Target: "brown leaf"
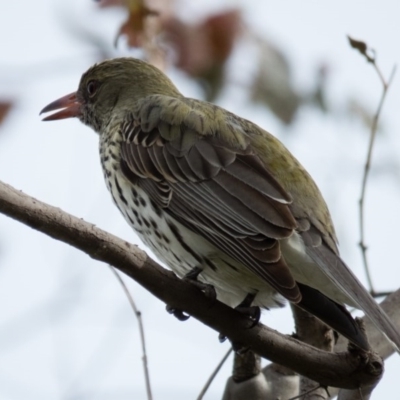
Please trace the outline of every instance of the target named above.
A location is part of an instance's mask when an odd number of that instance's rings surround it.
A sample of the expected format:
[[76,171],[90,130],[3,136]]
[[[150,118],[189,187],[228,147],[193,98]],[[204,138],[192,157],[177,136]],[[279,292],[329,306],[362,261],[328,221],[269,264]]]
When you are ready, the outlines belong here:
[[240,11],[236,10],[232,10],[209,17],[200,24],[187,24],[176,18],[170,18],[163,21],[163,30],[165,34],[164,38],[173,48],[176,53],[176,66],[191,76],[200,80],[205,86],[207,93],[207,99],[212,100],[218,93],[223,83],[224,67],[227,60],[231,54],[234,45],[240,31],[241,19]]
[[222,64],[227,60],[231,53],[240,28],[241,18],[241,13],[237,10],[232,10],[227,12],[212,16],[213,17],[208,18],[200,29],[205,29],[208,33],[208,37],[209,43],[212,49],[213,55],[215,62]]
[[4,123],[3,122],[10,110],[13,105],[12,103],[7,101],[7,102],[0,101],[0,124]]
[[139,47],[143,44],[145,35],[145,21],[148,16],[153,16],[158,14],[154,11],[146,7],[144,0],[126,0],[129,12],[129,16],[127,21],[123,24],[117,36],[117,40],[121,35],[126,35],[128,39],[128,45],[131,47]]
[[184,23],[176,18],[171,18],[163,22],[163,30],[165,34],[164,38],[172,47],[176,54],[175,63],[177,67],[193,77],[197,77],[201,75],[203,71],[210,68],[211,60],[211,56],[207,42],[207,36],[205,32],[201,30],[196,26]]
[[347,35],[351,47],[357,50],[366,58],[368,62],[373,62],[375,61],[375,57],[370,56],[368,53],[369,48],[365,42],[353,39],[353,38],[348,35],[348,37]]
[[116,42],[121,35],[126,35],[128,40],[128,45],[131,47],[141,47],[145,39],[146,20],[148,16],[154,16],[159,14],[157,12],[147,7],[144,0],[100,0],[98,2],[100,7],[104,8],[106,7],[121,6],[126,7],[129,13],[128,18],[121,27],[116,38]]

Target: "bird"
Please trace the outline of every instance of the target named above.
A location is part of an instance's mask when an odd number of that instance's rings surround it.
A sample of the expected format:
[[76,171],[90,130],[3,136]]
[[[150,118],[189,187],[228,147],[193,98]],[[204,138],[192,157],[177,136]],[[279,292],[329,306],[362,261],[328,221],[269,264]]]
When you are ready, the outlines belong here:
[[45,117],[45,121],[76,118],[93,129],[99,136],[100,159],[106,184],[117,207],[145,245],[180,277],[189,279],[201,287],[211,286],[219,300],[231,307],[265,309],[282,306],[288,301],[311,313],[362,350],[370,350],[366,336],[345,306],[361,309],[398,351],[400,347],[400,334],[389,318],[340,257],[334,226],[326,203],[316,184],[300,163],[276,137],[255,124],[211,103],[185,97],[162,71],[146,62],[135,58],[126,57],[106,60],[92,66],[82,75],[77,91],[63,97],[44,107],[40,114],[56,111]]

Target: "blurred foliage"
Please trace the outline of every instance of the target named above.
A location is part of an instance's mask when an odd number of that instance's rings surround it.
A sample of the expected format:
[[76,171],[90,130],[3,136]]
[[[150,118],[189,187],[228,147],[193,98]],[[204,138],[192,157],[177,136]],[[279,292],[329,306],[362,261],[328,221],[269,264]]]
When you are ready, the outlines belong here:
[[294,88],[292,80],[292,74],[291,67],[287,58],[280,49],[265,40],[260,39],[259,42],[260,52],[259,50],[260,57],[257,67],[257,71],[252,82],[250,92],[253,101],[263,104],[269,108],[280,120],[286,124],[290,124],[293,120],[296,113],[303,101],[301,94]]
[[[230,85],[246,86],[250,100],[268,108],[284,125],[292,125],[299,110],[306,106],[321,112],[333,114],[338,118],[352,118],[361,122],[367,129],[371,129],[373,118],[372,112],[364,105],[362,100],[355,97],[343,98],[343,102],[332,107],[328,101],[328,80],[331,66],[323,64],[317,67],[311,79],[304,79],[309,82],[309,87],[298,88],[293,79],[294,66],[287,54],[267,37],[261,37],[245,19],[240,8],[228,8],[218,13],[188,20],[181,17],[178,0],[95,0],[98,8],[106,11],[112,7],[117,7],[126,11],[127,17],[120,27],[116,26],[114,46],[121,45],[124,38],[127,49],[141,49],[143,58],[163,70],[170,63],[198,83],[203,90],[205,99],[209,101],[215,101],[223,90]],[[75,19],[71,20],[64,19],[64,24],[72,36],[87,44],[96,51],[98,60],[115,57],[115,49],[105,42],[98,27],[93,29]],[[243,47],[257,49],[249,62],[253,69],[243,82],[234,81],[229,73],[230,61]],[[376,53],[363,42],[348,37],[350,46],[357,50],[370,62],[374,62]],[[11,101],[0,101],[0,124],[3,122],[13,105]]]
[[203,20],[189,23],[176,16],[173,11],[174,2],[169,2],[169,10],[157,8],[157,4],[151,5],[142,0],[101,0],[98,5],[103,8],[114,6],[125,7],[128,12],[128,19],[119,30],[117,37],[126,36],[128,47],[141,47],[145,52],[147,59],[159,66],[160,62],[154,62],[154,43],[163,53],[163,58],[172,53],[174,65],[199,83],[204,90],[204,94],[207,100],[211,101],[216,99],[223,88],[230,83],[226,78],[227,63],[232,55],[239,40],[245,40],[257,44],[259,49],[256,64],[256,72],[249,88],[251,97],[254,101],[266,105],[283,122],[287,124],[291,123],[298,108],[302,103],[302,96],[294,89],[291,79],[291,69],[286,57],[283,53],[264,39],[258,38],[244,22],[242,12],[238,9],[230,9],[207,17]]
[[10,101],[0,101],[0,125],[2,124],[10,111],[13,105],[14,104]]
[[211,101],[215,99],[225,84],[225,66],[232,53],[235,43],[241,32],[241,14],[239,10],[229,10],[216,15],[213,15],[198,23],[194,24],[186,23],[175,17],[168,18],[162,22],[163,41],[172,48],[175,54],[175,65],[200,83],[205,91],[206,98]]
[[[334,113],[327,101],[327,82],[329,66],[321,65],[316,71],[310,87],[299,91],[293,81],[293,67],[284,51],[264,37],[259,37],[250,25],[245,22],[241,9],[230,8],[196,21],[184,21],[179,15],[179,2],[171,0],[97,0],[99,7],[105,9],[116,6],[125,8],[128,16],[120,28],[116,27],[116,44],[121,37],[125,37],[128,48],[142,48],[147,61],[162,69],[170,62],[200,84],[204,92],[204,97],[209,101],[214,101],[226,86],[236,84],[228,79],[229,62],[238,46],[239,42],[249,47],[255,47],[257,51],[251,62],[255,71],[247,84],[251,100],[268,108],[282,123],[289,125],[293,123],[299,109],[305,105],[324,113]],[[370,124],[372,120],[371,115],[355,98],[344,102],[345,116],[352,116],[358,118],[365,124]],[[362,51],[362,43],[350,39],[351,44]]]
[[[334,114],[336,118],[352,118],[358,120],[370,130],[373,119],[373,115],[357,97],[343,98],[342,103],[332,107],[327,100],[329,97],[327,91],[330,66],[323,64],[317,67],[311,79],[305,79],[309,86],[300,88],[296,85],[293,79],[294,66],[287,54],[267,37],[261,37],[245,19],[242,10],[238,8],[228,8],[217,13],[203,17],[187,19],[182,18],[178,0],[96,0],[96,6],[105,12],[114,6],[126,10],[126,20],[119,26],[115,27],[115,35],[114,46],[126,46],[128,50],[136,51],[140,48],[142,57],[162,70],[170,63],[200,85],[207,101],[215,101],[223,90],[230,86],[246,86],[250,101],[264,106],[285,125],[291,125],[302,107],[310,107],[320,112]],[[91,27],[77,19],[62,18],[62,22],[71,35],[95,50],[97,60],[115,57],[115,51],[101,34],[101,27]],[[230,78],[231,60],[243,50],[243,48],[255,49],[248,63],[252,70],[247,72],[242,82]],[[370,63],[374,60],[374,51],[368,48],[364,42],[348,37],[351,46],[362,53]],[[1,124],[12,106],[12,102],[2,101],[0,105],[0,122]],[[66,67],[64,61],[61,65],[51,71]]]
[[101,8],[113,6],[125,7],[128,11],[128,19],[121,25],[116,41],[122,35],[126,36],[128,40],[128,45],[131,47],[140,47],[144,45],[147,40],[152,39],[147,37],[146,21],[149,16],[157,16],[158,12],[148,8],[144,0],[101,0],[99,3]]

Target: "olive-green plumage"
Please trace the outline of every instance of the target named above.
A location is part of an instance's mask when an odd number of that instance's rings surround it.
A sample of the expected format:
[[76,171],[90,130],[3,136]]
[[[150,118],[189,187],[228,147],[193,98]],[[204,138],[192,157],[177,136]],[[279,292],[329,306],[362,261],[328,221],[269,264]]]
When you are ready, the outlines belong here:
[[78,91],[47,106],[44,111],[68,107],[46,119],[57,119],[75,116],[99,133],[101,161],[107,185],[117,205],[128,222],[157,256],[181,276],[194,269],[202,271],[198,278],[215,286],[219,300],[236,307],[248,294],[254,295],[254,304],[263,307],[273,307],[282,304],[282,296],[317,316],[361,347],[368,348],[364,336],[342,304],[360,307],[396,345],[400,346],[400,336],[387,317],[339,257],[334,229],[326,204],[313,180],[291,153],[274,137],[258,126],[210,103],[184,97],[162,72],[145,62],[130,57],[104,61],[92,67],[82,76]]

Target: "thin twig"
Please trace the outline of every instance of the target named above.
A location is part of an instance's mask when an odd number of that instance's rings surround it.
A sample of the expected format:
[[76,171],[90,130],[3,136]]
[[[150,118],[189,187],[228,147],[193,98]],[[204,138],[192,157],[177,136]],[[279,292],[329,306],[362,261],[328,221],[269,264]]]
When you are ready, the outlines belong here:
[[300,399],[311,393],[316,390],[320,388],[321,387],[323,387],[320,385],[318,385],[314,387],[309,390],[307,390],[307,391],[296,396],[289,399],[287,400],[293,400]]
[[111,270],[121,285],[123,289],[134,312],[138,322],[143,355],[142,356],[143,366],[145,378],[147,396],[148,400],[152,400],[152,394],[151,389],[149,372],[148,368],[147,355],[145,343],[145,339],[143,323],[141,313],[137,308],[132,296],[127,287],[125,283],[119,274],[113,266],[109,265],[110,270]]
[[392,291],[380,291],[378,292],[374,291],[374,292],[370,294],[376,299],[377,298],[384,297],[388,296],[394,292]]
[[232,346],[225,355],[212,373],[205,384],[198,397],[197,396],[197,400],[202,400],[205,394],[216,376],[228,358],[232,351]]
[[378,125],[378,122],[385,99],[386,95],[396,71],[396,64],[393,68],[388,81],[386,81],[376,62],[375,58],[369,60],[373,65],[378,74],[382,83],[383,89],[380,101],[376,112],[373,119],[368,149],[362,182],[361,193],[359,201],[360,238],[359,246],[360,246],[362,255],[364,268],[368,282],[371,294],[374,296],[376,293],[373,286],[372,279],[369,268],[369,265],[367,257],[367,247],[365,243],[364,209],[367,182],[371,165],[372,153]]

